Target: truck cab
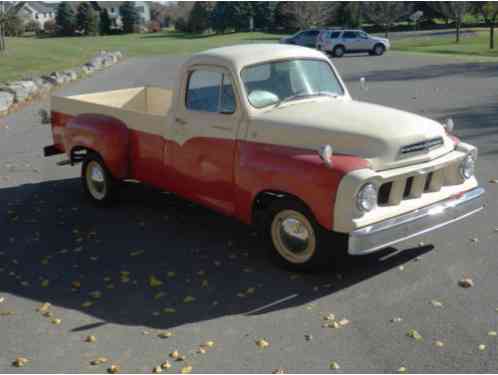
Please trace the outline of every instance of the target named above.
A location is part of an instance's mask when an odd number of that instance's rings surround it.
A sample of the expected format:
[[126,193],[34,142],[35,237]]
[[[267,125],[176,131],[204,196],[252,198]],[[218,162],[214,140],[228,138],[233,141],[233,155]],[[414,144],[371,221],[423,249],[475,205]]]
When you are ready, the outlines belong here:
[[70,164],[82,163],[82,183],[88,199],[101,206],[112,203],[122,181],[137,180],[177,194],[246,223],[258,225],[267,241],[270,257],[282,265],[297,270],[307,270],[325,266],[340,253],[355,255],[367,254],[442,227],[480,211],[483,207],[483,189],[479,187],[473,172],[478,150],[451,135],[451,129],[424,117],[386,107],[353,100],[332,63],[323,53],[304,47],[269,44],[254,44],[217,48],[193,55],[181,67],[174,89],[142,87],[65,97],[54,96],[51,103],[54,144],[45,148],[45,155],[65,153]]

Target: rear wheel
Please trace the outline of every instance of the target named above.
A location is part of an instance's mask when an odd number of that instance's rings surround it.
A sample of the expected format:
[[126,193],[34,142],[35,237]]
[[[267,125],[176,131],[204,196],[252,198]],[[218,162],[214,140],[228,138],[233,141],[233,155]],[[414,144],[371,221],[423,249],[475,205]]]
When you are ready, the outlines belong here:
[[381,44],[376,44],[373,49],[373,53],[375,56],[379,56],[383,55],[385,51],[385,47]]
[[101,157],[95,153],[89,153],[84,160],[82,167],[82,173],[81,178],[84,191],[86,196],[94,203],[100,206],[107,206],[115,200],[116,192],[116,182],[105,165]]
[[333,50],[333,56],[336,57],[340,57],[344,56],[345,52],[345,48],[342,46],[336,46]]
[[327,231],[317,223],[311,212],[302,203],[288,199],[282,199],[275,202],[271,205],[265,230],[268,235],[270,244],[269,249],[271,259],[282,267],[295,271],[310,271],[319,269],[329,265],[338,254],[344,254],[345,244],[342,237]]

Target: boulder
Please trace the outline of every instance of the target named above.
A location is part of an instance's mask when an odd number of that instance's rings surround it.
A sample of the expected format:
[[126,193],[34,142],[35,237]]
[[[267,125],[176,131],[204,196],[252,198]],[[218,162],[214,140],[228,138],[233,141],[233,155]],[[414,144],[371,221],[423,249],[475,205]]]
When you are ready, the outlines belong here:
[[33,78],[33,82],[37,85],[38,88],[40,93],[44,94],[47,93],[51,90],[54,85],[49,81],[40,77],[36,77],[38,78]]
[[13,105],[15,97],[12,93],[4,91],[0,91],[0,113],[5,112]]
[[1,90],[9,92],[15,96],[15,102],[21,102],[27,100],[31,96],[38,92],[38,88],[33,81],[13,81],[15,82],[10,82],[5,85]]
[[86,75],[92,74],[94,72],[95,68],[94,66],[88,63],[81,66],[81,71]]
[[50,84],[55,85],[59,85],[64,83],[65,82],[64,75],[58,72],[53,72],[48,75],[42,76],[42,80],[43,79],[49,82]]
[[70,81],[74,81],[74,80],[78,79],[78,75],[76,71],[74,70],[67,70],[63,72],[64,76]]

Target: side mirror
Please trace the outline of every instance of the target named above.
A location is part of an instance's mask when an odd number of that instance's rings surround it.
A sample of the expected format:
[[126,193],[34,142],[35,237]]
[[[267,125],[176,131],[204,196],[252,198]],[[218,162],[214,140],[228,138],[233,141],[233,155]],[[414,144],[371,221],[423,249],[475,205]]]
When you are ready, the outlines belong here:
[[275,94],[271,92],[262,90],[254,90],[248,95],[248,99],[252,105],[258,108],[260,108],[274,104],[276,104],[280,101],[278,96]]

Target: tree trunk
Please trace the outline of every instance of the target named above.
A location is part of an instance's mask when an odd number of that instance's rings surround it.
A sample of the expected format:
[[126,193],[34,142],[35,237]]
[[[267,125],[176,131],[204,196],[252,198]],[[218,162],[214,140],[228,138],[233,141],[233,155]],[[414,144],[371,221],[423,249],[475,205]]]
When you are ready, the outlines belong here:
[[456,43],[459,43],[460,39],[460,23],[459,19],[456,23]]
[[[0,52],[4,51],[5,49],[5,43],[4,28],[4,24],[1,20],[0,22]],[[3,16],[4,16],[5,10],[5,4],[2,0],[1,2],[0,7],[0,15]]]
[[494,22],[490,27],[490,36],[489,47],[490,49],[494,49]]

